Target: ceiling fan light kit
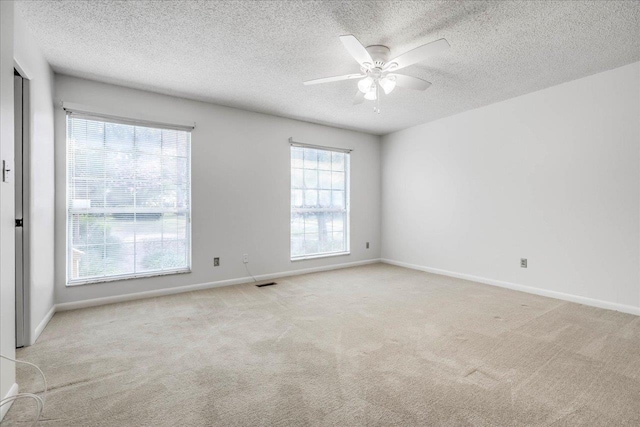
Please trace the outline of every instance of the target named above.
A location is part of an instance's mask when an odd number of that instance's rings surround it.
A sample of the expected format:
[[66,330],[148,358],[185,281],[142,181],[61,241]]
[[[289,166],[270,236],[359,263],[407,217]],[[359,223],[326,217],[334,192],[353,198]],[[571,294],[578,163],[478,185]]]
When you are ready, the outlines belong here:
[[351,74],[305,81],[304,85],[309,85],[354,79],[359,79],[357,84],[358,90],[354,99],[353,104],[359,104],[366,100],[375,101],[374,112],[380,113],[379,105],[381,92],[388,96],[397,86],[415,90],[426,90],[432,83],[415,77],[395,73],[395,71],[422,61],[449,48],[449,44],[444,38],[421,46],[389,60],[390,50],[387,46],[379,45],[373,45],[365,48],[353,35],[344,35],[339,37],[347,50],[360,65],[360,74]]

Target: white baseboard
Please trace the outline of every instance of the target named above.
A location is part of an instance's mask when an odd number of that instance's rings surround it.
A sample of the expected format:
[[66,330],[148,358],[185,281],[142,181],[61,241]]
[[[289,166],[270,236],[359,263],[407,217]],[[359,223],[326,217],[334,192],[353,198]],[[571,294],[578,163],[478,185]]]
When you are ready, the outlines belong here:
[[[14,383],[11,387],[7,393],[3,398],[3,399],[11,397],[17,395],[18,393],[19,388],[17,383]],[[2,420],[12,405],[14,403],[12,402],[0,407],[0,421]]]
[[[63,311],[90,307],[148,298],[175,294],[219,287],[248,283],[252,281],[251,277],[241,277],[243,278],[229,279],[220,281],[175,287],[142,292],[93,299],[56,304],[55,311]],[[317,267],[254,276],[258,281],[269,280],[298,275],[346,268],[382,262],[380,258],[368,260]]]
[[388,264],[441,275],[458,278],[481,283],[543,296],[572,302],[594,307],[612,310],[640,316],[640,307],[636,307],[612,302],[553,291],[502,281],[439,269],[412,264],[383,258],[381,261]]
[[54,315],[56,311],[56,305],[54,304],[36,328],[29,344],[30,345],[35,344],[38,338],[44,330],[47,325]]

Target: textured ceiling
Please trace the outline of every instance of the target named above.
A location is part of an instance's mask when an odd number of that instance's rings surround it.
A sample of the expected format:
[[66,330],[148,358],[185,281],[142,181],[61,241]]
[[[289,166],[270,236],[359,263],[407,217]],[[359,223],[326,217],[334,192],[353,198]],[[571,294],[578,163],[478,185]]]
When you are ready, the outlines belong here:
[[[388,133],[640,60],[640,1],[466,1],[428,2],[396,1],[273,1],[163,1],[31,1],[18,3],[17,7],[56,72],[271,114],[379,134]],[[382,114],[373,114],[371,101],[357,106],[351,105],[357,82],[353,80],[314,86],[302,86],[304,80],[357,72],[359,68],[338,40],[338,35],[353,34],[365,45],[384,44],[390,47],[392,56],[443,37],[449,41],[452,49],[423,63],[401,70],[434,83],[425,93],[399,88],[382,100]]]

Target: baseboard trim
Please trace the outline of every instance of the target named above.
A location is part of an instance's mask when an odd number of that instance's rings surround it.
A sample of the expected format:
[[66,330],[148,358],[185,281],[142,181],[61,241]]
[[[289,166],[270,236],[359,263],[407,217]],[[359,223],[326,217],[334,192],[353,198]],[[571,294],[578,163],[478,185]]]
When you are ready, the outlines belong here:
[[[14,396],[18,394],[19,387],[17,383],[14,383],[9,390],[2,400]],[[1,407],[0,408],[0,421],[1,421],[9,410],[13,403],[14,402],[11,402]]]
[[47,325],[54,315],[56,311],[56,305],[54,304],[36,328],[29,344],[32,345],[36,343],[39,337],[46,327]]
[[[99,298],[56,304],[55,311],[64,311],[97,306],[154,297],[170,295],[181,293],[226,286],[248,283],[252,281],[250,276],[198,284],[175,287],[135,293]],[[382,262],[380,258],[367,260],[302,269],[294,270],[283,272],[259,275],[254,276],[258,281],[269,280],[292,276],[359,266]]]
[[473,281],[485,284],[509,289],[537,295],[553,298],[576,303],[599,308],[607,309],[640,316],[640,307],[637,307],[616,303],[585,297],[554,291],[536,288],[529,286],[502,281],[461,273],[417,265],[389,259],[382,258],[381,262],[388,264],[441,275]]

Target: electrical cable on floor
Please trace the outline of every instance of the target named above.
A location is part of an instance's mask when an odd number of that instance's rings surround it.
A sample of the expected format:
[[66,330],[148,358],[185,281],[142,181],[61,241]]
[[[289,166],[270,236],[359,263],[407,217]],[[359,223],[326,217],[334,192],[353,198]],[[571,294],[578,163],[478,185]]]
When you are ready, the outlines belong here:
[[36,426],[43,412],[46,398],[47,389],[47,385],[46,378],[42,370],[36,365],[32,363],[24,361],[16,360],[0,354],[0,358],[17,363],[25,364],[33,367],[37,369],[41,376],[43,381],[43,390],[42,397],[32,393],[19,393],[13,396],[8,397],[0,400],[0,407],[4,405],[19,399],[24,398],[30,398],[35,400],[37,405],[37,410],[36,417],[32,425]]
[[[19,394],[0,400],[0,406],[1,406],[19,399],[26,398],[31,398],[35,400],[37,405],[36,410],[36,416],[32,425],[33,426],[37,426],[44,408],[44,405],[41,398],[39,396],[29,393],[19,393]],[[4,422],[0,421],[0,425]]]
[[257,283],[257,281],[255,277],[253,276],[249,270],[248,265],[248,263],[244,263],[245,267],[246,270],[249,275],[253,279],[254,283]]

